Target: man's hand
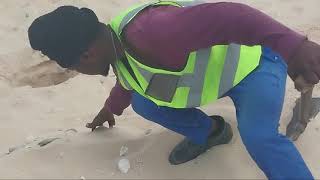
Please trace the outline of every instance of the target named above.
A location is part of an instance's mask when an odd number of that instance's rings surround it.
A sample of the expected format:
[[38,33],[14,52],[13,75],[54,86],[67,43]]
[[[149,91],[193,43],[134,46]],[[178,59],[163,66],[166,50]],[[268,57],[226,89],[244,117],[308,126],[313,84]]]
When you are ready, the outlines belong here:
[[295,89],[302,93],[305,93],[313,89],[314,87],[314,85],[312,84],[307,83],[302,76],[298,76],[295,80],[294,83]]
[[93,132],[97,127],[103,126],[103,124],[107,121],[108,121],[109,127],[110,128],[111,128],[115,125],[115,121],[114,116],[112,113],[107,110],[103,108],[99,113],[94,119],[91,123],[87,123],[86,127],[89,128],[91,128]]
[[299,76],[301,76],[305,79],[307,83],[314,84],[315,84],[319,83],[320,75],[320,45],[306,39],[289,60],[288,67],[288,73],[290,77],[294,80]]

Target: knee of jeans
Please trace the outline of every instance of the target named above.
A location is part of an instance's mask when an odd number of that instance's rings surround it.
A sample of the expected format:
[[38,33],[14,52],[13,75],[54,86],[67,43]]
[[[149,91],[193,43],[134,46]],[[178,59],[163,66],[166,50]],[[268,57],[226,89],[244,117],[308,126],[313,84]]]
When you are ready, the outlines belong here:
[[278,133],[271,131],[272,130],[269,131],[265,129],[259,129],[254,127],[244,128],[238,127],[240,134],[242,140],[247,149],[251,151],[255,150],[258,151],[264,148],[264,146],[273,142],[278,134]]

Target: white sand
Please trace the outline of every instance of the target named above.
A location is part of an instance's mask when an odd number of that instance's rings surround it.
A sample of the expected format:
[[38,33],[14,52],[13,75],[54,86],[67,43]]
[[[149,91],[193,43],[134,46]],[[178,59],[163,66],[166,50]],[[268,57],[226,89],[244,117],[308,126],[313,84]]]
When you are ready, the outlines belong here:
[[[70,4],[89,7],[95,10],[102,20],[107,21],[121,10],[136,2],[132,0],[86,0],[34,0],[30,1],[12,0],[2,0],[0,4],[0,37],[1,41],[0,52],[0,147],[0,178],[73,178],[77,179],[86,178],[143,178],[147,179],[158,178],[170,179],[175,178],[187,178],[191,179],[210,178],[266,178],[263,174],[255,165],[245,150],[236,127],[236,122],[234,108],[228,99],[208,107],[202,108],[209,113],[222,115],[232,124],[235,134],[232,144],[217,147],[189,163],[179,166],[169,166],[167,159],[169,152],[182,137],[145,120],[134,113],[131,108],[127,109],[123,116],[117,118],[117,126],[111,130],[103,128],[92,133],[84,127],[87,122],[91,121],[102,106],[111,88],[115,81],[115,77],[91,77],[63,71],[52,62],[45,62],[47,59],[32,51],[28,44],[26,29],[34,18],[63,4]],[[308,35],[311,39],[320,43],[320,15],[318,9],[320,5],[320,0],[245,0],[237,2],[246,2],[260,9],[294,29]],[[296,144],[315,177],[320,179],[320,131],[320,117],[316,117]],[[290,119],[294,102],[299,94],[293,89],[292,82],[288,80],[287,93],[281,124],[282,131]],[[126,156],[130,160],[131,168],[127,174],[122,174],[117,168],[117,164],[120,159],[119,153],[121,146],[127,146],[129,150]],[[36,143],[47,137],[58,137],[61,138],[44,147],[38,147]],[[4,155],[11,147],[19,147],[16,151],[8,155]],[[320,89],[316,87],[315,97],[320,95]],[[68,131],[64,131],[73,127],[79,132]],[[144,135],[149,130],[150,135]],[[26,142],[28,147],[23,146]]]

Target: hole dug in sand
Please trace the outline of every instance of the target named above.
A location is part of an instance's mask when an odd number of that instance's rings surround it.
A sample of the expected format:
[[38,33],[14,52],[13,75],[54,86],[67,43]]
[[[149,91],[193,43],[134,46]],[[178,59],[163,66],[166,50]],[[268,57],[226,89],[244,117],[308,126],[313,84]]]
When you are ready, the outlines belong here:
[[51,86],[57,85],[66,81],[74,77],[78,74],[77,72],[65,69],[60,68],[54,61],[46,61],[40,63],[36,65],[22,70],[22,71],[15,74],[10,78],[12,85],[17,87],[24,86],[28,86],[28,85],[34,88],[46,87]]

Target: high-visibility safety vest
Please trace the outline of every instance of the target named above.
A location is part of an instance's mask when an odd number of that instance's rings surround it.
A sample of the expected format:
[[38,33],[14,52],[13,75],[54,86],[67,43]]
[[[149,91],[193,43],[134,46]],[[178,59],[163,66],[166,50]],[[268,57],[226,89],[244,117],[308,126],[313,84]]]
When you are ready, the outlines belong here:
[[[126,51],[125,54],[127,59],[116,60],[115,67],[118,79],[123,87],[129,90],[133,90],[157,104],[157,105],[175,108],[189,108],[202,106],[212,102],[218,99],[244,79],[247,76],[258,66],[262,52],[262,46],[247,46],[232,43],[228,45],[217,45],[194,51],[189,53],[186,65],[182,71],[176,72],[150,67],[141,63]],[[172,5],[180,7],[193,6],[200,3],[199,1],[160,1],[158,2],[145,4],[136,6],[129,9],[113,19],[110,24],[120,40],[122,35],[122,31],[131,20],[140,12],[150,6]]]

